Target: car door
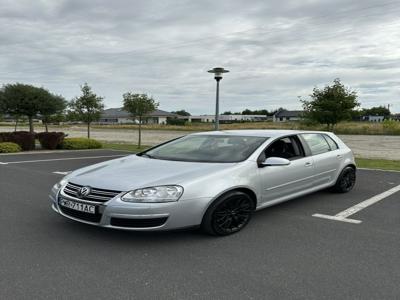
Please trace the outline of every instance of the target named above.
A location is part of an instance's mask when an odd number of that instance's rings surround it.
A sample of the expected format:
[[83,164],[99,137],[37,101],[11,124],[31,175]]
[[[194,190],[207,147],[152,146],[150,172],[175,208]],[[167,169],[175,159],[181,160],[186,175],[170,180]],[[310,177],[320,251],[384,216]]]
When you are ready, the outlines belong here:
[[[289,165],[281,166],[267,166],[258,168],[258,177],[260,181],[262,200],[263,204],[267,203],[267,202],[283,200],[296,194],[312,187],[315,173],[313,158],[310,156],[306,156],[305,152],[298,136],[294,135],[276,140],[267,147],[259,158],[259,160],[265,160],[265,158],[270,157],[272,152],[273,157],[280,157],[289,159],[290,163]],[[289,155],[282,155],[270,149],[277,143],[279,143],[284,140],[291,148],[292,153]]]
[[313,185],[317,186],[331,184],[336,178],[342,157],[338,148],[337,144],[327,135],[320,133],[305,133],[301,135],[302,140],[306,143],[312,155],[314,162],[315,176]]

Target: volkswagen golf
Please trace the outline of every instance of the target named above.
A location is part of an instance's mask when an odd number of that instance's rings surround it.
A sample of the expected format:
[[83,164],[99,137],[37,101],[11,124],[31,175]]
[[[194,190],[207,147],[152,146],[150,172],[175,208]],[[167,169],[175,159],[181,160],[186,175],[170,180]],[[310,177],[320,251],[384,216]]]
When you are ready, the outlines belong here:
[[159,145],[140,153],[88,166],[70,173],[52,188],[50,196],[53,210],[65,217],[77,221],[98,226],[118,229],[147,231],[154,230],[166,230],[190,227],[200,227],[207,233],[215,235],[228,235],[239,231],[247,225],[255,211],[320,190],[329,188],[333,191],[342,193],[351,191],[356,181],[356,166],[352,151],[335,135],[328,132],[279,130],[231,130],[190,134]]

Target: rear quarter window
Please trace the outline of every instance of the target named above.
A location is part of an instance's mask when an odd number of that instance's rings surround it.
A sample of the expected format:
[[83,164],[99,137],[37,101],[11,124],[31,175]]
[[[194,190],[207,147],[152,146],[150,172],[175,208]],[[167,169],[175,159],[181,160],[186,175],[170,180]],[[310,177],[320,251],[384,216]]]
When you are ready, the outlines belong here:
[[339,149],[338,145],[337,144],[330,136],[326,135],[324,135],[325,138],[330,147],[330,148],[332,151],[335,150]]

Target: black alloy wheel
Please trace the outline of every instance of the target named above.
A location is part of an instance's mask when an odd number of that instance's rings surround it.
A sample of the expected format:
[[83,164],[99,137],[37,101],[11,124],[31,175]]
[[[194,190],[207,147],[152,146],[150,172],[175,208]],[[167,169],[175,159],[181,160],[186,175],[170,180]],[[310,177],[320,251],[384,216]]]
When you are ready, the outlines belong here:
[[342,172],[339,177],[333,189],[335,192],[344,193],[351,191],[355,185],[356,181],[356,170],[352,167],[346,167]]
[[254,202],[248,194],[238,191],[233,191],[224,195],[215,201],[207,211],[203,219],[202,227],[207,233],[215,235],[228,235],[239,231],[247,225],[250,220],[255,208]]

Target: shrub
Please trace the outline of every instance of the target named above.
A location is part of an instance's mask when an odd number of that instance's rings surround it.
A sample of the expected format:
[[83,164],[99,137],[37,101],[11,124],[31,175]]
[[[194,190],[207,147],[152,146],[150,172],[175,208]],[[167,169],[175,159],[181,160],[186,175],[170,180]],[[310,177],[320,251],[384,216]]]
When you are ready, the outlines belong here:
[[19,145],[23,151],[35,150],[35,134],[29,132],[23,131],[17,131],[15,132],[6,132],[0,133],[0,142],[9,142],[14,143]]
[[93,139],[83,138],[65,138],[61,145],[60,145],[62,149],[74,150],[85,149],[95,149],[102,148],[102,144],[98,141]]
[[62,132],[41,132],[36,135],[36,136],[40,143],[43,149],[46,149],[53,150],[60,146],[61,145],[66,135]]
[[182,126],[186,125],[186,121],[183,119],[174,118],[170,118],[168,119],[167,120],[167,125],[175,125]]
[[18,144],[10,142],[0,142],[0,153],[12,153],[19,152],[21,151],[21,147]]
[[400,134],[400,123],[393,120],[385,120],[382,125],[384,130],[386,134]]

